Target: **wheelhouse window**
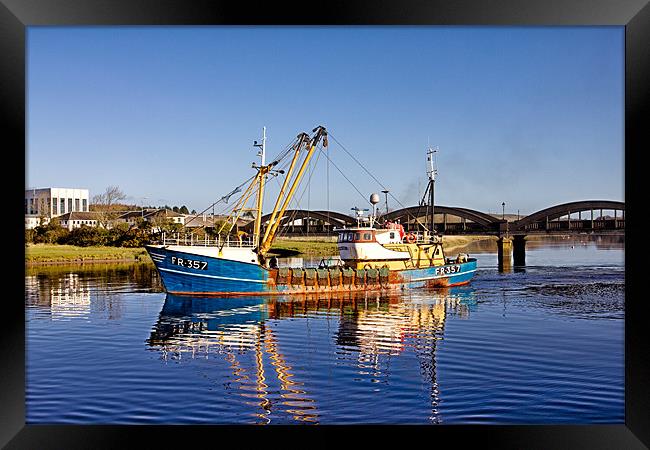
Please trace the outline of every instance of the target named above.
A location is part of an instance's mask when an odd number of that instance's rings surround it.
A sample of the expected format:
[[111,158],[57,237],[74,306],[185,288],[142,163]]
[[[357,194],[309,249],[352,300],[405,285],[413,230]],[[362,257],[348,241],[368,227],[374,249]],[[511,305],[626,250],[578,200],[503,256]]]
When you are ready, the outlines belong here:
[[352,242],[354,239],[354,237],[353,233],[345,232],[341,232],[343,233],[339,233],[339,242]]
[[374,236],[372,232],[345,232],[343,233],[339,233],[338,242],[370,242],[374,241]]

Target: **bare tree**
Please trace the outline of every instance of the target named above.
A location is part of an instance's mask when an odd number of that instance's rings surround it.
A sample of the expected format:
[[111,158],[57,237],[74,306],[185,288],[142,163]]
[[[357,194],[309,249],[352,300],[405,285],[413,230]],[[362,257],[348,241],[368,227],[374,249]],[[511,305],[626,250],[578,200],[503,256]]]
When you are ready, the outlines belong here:
[[126,196],[123,191],[122,192],[118,186],[108,186],[104,193],[93,196],[92,202],[94,210],[98,212],[98,223],[104,227],[109,228],[117,218],[119,214],[115,209],[116,204],[120,201],[126,198]]
[[104,193],[93,196],[93,202],[95,205],[106,206],[108,210],[113,205],[122,200],[126,198],[126,196],[123,191],[122,192],[118,186],[110,186],[106,188]]

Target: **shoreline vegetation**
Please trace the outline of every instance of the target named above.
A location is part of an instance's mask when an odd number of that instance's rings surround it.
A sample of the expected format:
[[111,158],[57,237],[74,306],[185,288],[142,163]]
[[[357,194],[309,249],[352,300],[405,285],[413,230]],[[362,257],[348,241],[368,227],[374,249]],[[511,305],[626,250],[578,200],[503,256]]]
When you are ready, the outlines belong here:
[[25,261],[27,265],[71,263],[102,262],[124,262],[128,261],[133,262],[151,261],[144,248],[138,247],[134,248],[130,248],[106,246],[95,246],[83,247],[71,245],[51,244],[31,244],[26,246],[25,251]]
[[[49,244],[28,244],[25,249],[25,261],[27,266],[57,264],[135,262],[152,262],[145,249],[141,247],[133,248],[102,246],[95,246],[83,247],[71,245]],[[337,253],[337,245],[335,241],[324,239],[295,238],[297,239],[277,239],[268,253],[279,257],[300,256],[330,256]],[[443,236],[446,251],[460,248],[472,242],[484,240],[493,240],[493,236]]]
[[[129,263],[142,263],[153,264],[145,249],[141,247],[90,246],[86,247],[58,244],[27,244],[25,248],[25,262],[27,267],[50,265],[63,265]],[[338,253],[335,238],[325,237],[296,237],[276,239],[268,254],[280,257],[307,257],[332,256]],[[482,235],[470,236],[454,235],[442,237],[447,256],[459,252],[466,251],[466,247],[471,245],[476,251],[476,244],[482,248],[491,248],[496,240],[496,236]],[[561,236],[528,236],[526,241],[536,242],[546,241],[550,242],[571,239],[577,242],[585,239],[577,236]]]

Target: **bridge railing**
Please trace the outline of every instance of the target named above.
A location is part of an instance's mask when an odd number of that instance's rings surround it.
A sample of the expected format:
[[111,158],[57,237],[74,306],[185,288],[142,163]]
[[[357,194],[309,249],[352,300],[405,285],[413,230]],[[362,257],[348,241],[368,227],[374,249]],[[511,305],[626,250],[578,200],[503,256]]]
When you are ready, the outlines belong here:
[[525,231],[549,231],[592,230],[606,230],[625,229],[625,219],[618,218],[616,219],[601,219],[597,220],[579,219],[569,221],[565,220],[557,221],[551,221],[547,222],[543,221],[534,222],[526,225],[524,228]]

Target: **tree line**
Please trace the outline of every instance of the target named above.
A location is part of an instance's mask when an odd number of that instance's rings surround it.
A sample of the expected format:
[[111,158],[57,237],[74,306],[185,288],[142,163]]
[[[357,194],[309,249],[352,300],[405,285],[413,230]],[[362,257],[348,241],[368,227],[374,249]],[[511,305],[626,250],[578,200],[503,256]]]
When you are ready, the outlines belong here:
[[[121,203],[128,196],[117,186],[108,186],[103,193],[93,196],[92,200],[89,206],[89,211],[111,211],[149,209],[159,209],[164,208],[182,214],[190,214],[190,212],[185,205],[179,206],[171,206],[167,205],[163,206],[140,206]],[[191,214],[196,214],[196,210],[192,210]]]
[[[134,224],[120,223],[114,224],[109,227],[82,225],[78,228],[70,230],[61,226],[59,219],[54,217],[45,225],[40,225],[34,228],[25,230],[25,243],[31,243],[64,244],[85,247],[91,246],[140,247],[157,242],[163,233],[187,232],[183,224],[176,223],[169,219],[161,218],[149,221],[138,218]],[[224,237],[234,231],[233,225],[224,221],[215,221],[215,227],[198,227],[190,232],[198,239],[214,239],[218,236]]]

